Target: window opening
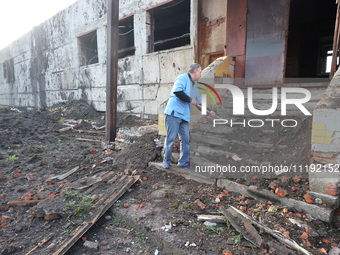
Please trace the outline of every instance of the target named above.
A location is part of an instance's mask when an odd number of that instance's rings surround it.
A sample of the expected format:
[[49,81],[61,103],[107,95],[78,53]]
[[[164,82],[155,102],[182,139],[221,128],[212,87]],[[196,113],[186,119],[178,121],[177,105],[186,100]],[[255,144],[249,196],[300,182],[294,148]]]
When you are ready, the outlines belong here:
[[12,59],[5,61],[3,64],[3,73],[5,81],[5,82],[9,83],[13,83],[15,81],[14,68],[14,63],[13,59]]
[[78,37],[78,40],[80,52],[80,66],[90,65],[93,64],[98,63],[98,57],[97,36],[97,31],[93,31],[86,34],[82,36]]
[[134,37],[134,31],[133,16],[128,18],[127,18],[119,22],[119,41],[118,58],[123,58],[127,56],[133,55],[135,54]]
[[159,51],[183,46],[190,45],[190,0],[184,0],[180,1],[173,1],[168,4],[155,8],[149,11],[147,15],[147,27],[148,35],[147,33],[148,41],[148,52],[155,52]]

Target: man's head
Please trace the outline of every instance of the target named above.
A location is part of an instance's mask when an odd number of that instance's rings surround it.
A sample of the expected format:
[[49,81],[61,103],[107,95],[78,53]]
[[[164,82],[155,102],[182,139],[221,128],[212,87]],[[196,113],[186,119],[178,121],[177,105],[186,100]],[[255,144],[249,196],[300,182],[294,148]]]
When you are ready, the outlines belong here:
[[202,76],[201,75],[202,70],[200,64],[196,63],[195,63],[191,65],[188,71],[190,73],[191,77],[194,82],[200,80],[198,79]]

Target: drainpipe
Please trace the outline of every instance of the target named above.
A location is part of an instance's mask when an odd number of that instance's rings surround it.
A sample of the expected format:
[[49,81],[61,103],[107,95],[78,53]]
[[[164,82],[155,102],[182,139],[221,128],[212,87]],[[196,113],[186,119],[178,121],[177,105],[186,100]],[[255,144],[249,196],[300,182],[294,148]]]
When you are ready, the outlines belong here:
[[117,104],[117,88],[118,66],[118,33],[119,11],[119,0],[108,0],[107,26],[107,70],[106,93],[106,121],[105,138],[105,142],[108,144],[115,141],[116,135],[116,126]]
[[198,26],[199,22],[198,17],[199,10],[198,9],[198,1],[196,0],[191,0],[191,34],[191,42],[193,46],[194,54],[194,62],[197,63],[199,62],[198,49]]

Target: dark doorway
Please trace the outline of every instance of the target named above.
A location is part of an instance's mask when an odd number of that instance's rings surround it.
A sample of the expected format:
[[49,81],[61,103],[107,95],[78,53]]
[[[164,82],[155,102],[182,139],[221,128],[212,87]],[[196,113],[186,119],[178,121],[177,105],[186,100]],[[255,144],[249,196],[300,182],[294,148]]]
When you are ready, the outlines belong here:
[[[330,67],[329,60],[331,56],[335,23],[337,7],[335,0],[291,0],[289,24],[288,43],[287,49],[286,68],[285,77],[288,78],[320,78],[329,76]],[[291,79],[286,79],[287,83]]]

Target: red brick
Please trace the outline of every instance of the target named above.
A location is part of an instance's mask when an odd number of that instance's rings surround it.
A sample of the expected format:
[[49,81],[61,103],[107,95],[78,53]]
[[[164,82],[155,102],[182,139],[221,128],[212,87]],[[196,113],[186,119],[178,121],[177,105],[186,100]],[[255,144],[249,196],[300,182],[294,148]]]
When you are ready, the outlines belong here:
[[326,195],[327,194],[335,196],[337,195],[337,191],[332,189],[327,189],[326,191]]
[[229,194],[230,193],[226,190],[223,190],[223,192],[227,197]]
[[336,187],[336,184],[330,182],[330,183],[327,184],[327,187],[333,189],[337,188]]
[[60,215],[56,213],[51,213],[53,214],[47,214],[45,215],[45,219],[46,221],[50,221],[55,220],[60,218]]
[[9,218],[5,216],[1,216],[0,221],[0,223],[4,223],[8,222]]
[[270,188],[274,190],[276,190],[278,184],[277,183],[273,181],[274,182],[272,182],[267,186]]
[[131,170],[129,169],[125,169],[124,172],[125,175],[131,175]]
[[22,174],[15,174],[14,173],[13,178],[17,178],[22,176]]
[[49,185],[52,185],[53,181],[51,180],[46,180],[45,183]]
[[292,181],[295,183],[299,183],[301,180],[301,178],[297,176],[296,176],[292,178]]
[[301,239],[306,240],[308,239],[308,235],[307,232],[303,232],[303,233],[300,237]]
[[28,181],[32,181],[37,180],[37,178],[36,174],[26,174],[26,177]]
[[198,199],[196,199],[192,205],[192,208],[197,211],[203,211],[206,207],[206,205],[205,205]]
[[286,190],[281,188],[277,188],[275,191],[275,193],[279,196],[283,198],[283,197],[288,196],[288,192]]
[[281,182],[285,183],[288,179],[287,177],[283,176],[280,178]]
[[217,197],[221,202],[224,198],[224,195],[222,194],[218,194]]
[[304,198],[307,203],[312,204],[314,203],[314,199],[312,199],[310,195],[308,194],[310,193],[308,193],[304,195]]

